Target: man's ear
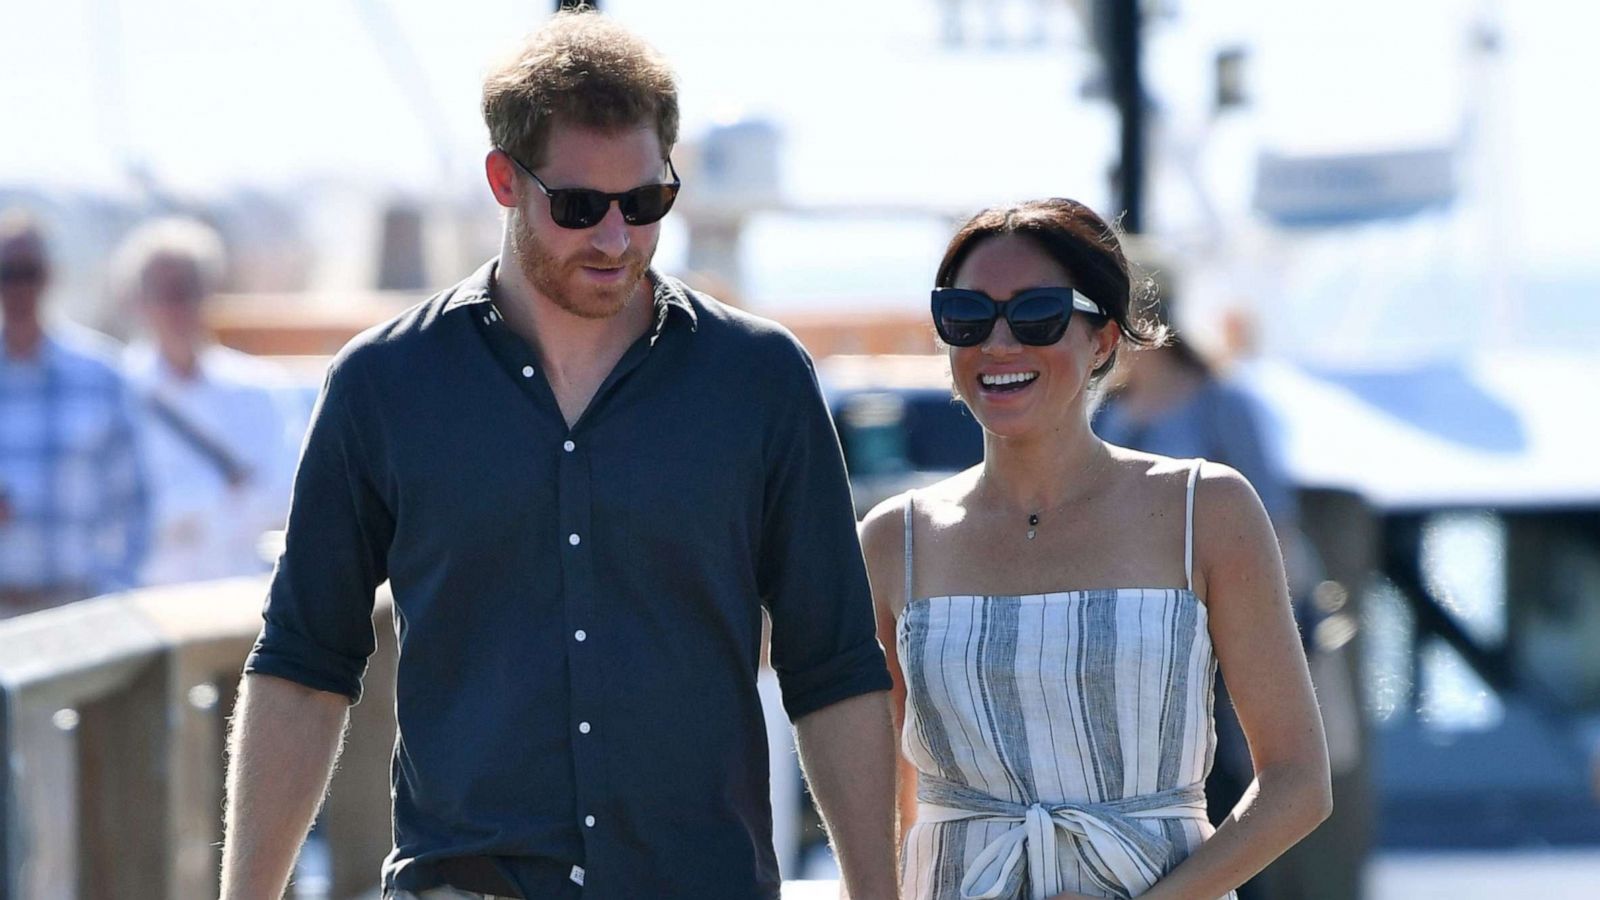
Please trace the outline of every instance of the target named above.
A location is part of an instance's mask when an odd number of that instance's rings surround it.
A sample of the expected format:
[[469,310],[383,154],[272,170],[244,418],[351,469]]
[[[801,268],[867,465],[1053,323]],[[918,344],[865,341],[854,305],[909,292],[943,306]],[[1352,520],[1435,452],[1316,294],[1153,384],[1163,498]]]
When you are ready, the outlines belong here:
[[492,149],[485,158],[485,174],[492,194],[499,205],[508,208],[516,208],[519,204],[520,198],[517,183],[516,166],[505,153],[498,149]]

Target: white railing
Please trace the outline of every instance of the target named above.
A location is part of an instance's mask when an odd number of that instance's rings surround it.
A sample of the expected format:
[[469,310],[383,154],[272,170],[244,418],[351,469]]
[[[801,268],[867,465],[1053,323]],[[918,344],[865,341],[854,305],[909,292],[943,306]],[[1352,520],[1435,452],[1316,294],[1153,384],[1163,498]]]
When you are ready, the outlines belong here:
[[[188,900],[217,896],[227,710],[232,710],[243,662],[260,629],[266,580],[251,578],[156,589],[101,597],[0,622],[0,744],[7,762],[0,774],[0,900],[127,898],[131,900]],[[393,635],[386,601],[375,614],[378,649],[367,676],[365,700],[354,708],[347,746],[323,815],[322,827],[333,855],[332,898],[355,897],[372,889],[390,843],[388,762],[393,742]]]

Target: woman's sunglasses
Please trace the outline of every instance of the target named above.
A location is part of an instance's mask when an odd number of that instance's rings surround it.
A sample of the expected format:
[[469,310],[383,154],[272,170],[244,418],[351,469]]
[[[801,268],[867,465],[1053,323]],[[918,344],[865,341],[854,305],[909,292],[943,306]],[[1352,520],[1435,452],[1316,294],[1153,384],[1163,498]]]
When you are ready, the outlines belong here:
[[669,183],[645,185],[621,193],[610,193],[584,188],[569,188],[551,189],[528,167],[507,151],[501,151],[529,176],[549,199],[552,220],[560,227],[571,229],[586,229],[599,223],[605,216],[613,201],[617,202],[625,222],[630,225],[648,225],[660,220],[671,210],[681,184],[669,157],[665,161],[672,179]]
[[1041,287],[1020,291],[1005,301],[997,301],[980,291],[954,288],[938,288],[932,291],[932,315],[939,337],[948,345],[958,347],[976,347],[989,337],[997,319],[1004,317],[1013,335],[1021,344],[1046,347],[1059,341],[1067,328],[1074,310],[1098,316],[1107,315],[1100,306],[1068,287]]

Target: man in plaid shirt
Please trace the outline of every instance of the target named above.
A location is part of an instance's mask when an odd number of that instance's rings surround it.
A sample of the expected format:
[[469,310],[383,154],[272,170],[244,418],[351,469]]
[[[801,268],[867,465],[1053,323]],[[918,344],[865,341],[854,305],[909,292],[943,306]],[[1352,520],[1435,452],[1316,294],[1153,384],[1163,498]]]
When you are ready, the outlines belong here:
[[14,211],[0,214],[0,618],[132,586],[149,538],[147,495],[139,460],[129,390],[104,339],[82,329],[42,322],[39,305],[50,274],[40,228],[30,216]]

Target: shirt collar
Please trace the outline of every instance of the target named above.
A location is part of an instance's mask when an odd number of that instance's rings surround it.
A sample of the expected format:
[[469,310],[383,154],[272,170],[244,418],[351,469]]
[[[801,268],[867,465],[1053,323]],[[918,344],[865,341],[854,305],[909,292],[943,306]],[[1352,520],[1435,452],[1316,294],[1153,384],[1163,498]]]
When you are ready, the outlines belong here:
[[[653,287],[653,300],[656,312],[650,342],[652,346],[659,339],[673,310],[680,312],[687,320],[691,332],[698,331],[698,315],[690,295],[690,289],[680,281],[651,267],[646,275]],[[443,312],[493,301],[492,292],[499,261],[498,257],[488,261],[470,276],[461,282],[444,305]],[[500,319],[497,310],[495,318]]]
[[0,324],[0,365],[15,367],[21,369],[42,369],[46,367],[58,365],[64,356],[65,350],[55,334],[56,327],[47,321],[44,326],[40,342],[34,356],[25,359],[11,356],[3,343],[4,333],[4,326]]
[[216,344],[208,344],[199,348],[196,354],[194,378],[184,378],[173,368],[152,339],[140,336],[131,343],[125,353],[126,367],[132,375],[144,377],[153,382],[178,384],[191,387],[207,384],[215,380],[218,365]]

